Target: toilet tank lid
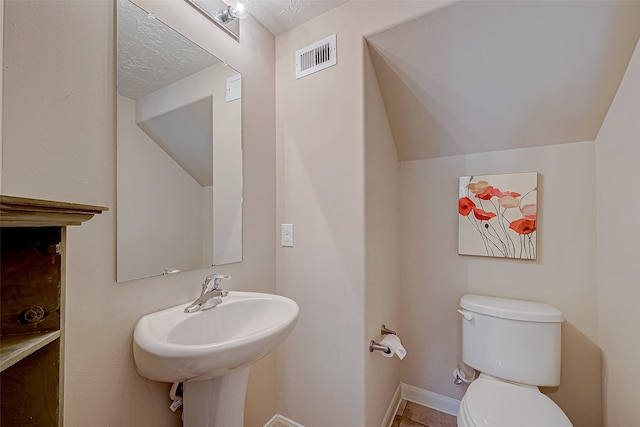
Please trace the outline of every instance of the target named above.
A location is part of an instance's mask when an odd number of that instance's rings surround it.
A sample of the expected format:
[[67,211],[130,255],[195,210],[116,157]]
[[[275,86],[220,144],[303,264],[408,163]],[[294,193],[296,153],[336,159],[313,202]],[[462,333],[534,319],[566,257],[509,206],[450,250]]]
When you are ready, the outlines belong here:
[[464,309],[473,312],[500,318],[536,322],[563,322],[563,314],[559,309],[549,304],[539,302],[510,299],[468,294],[460,298],[460,306]]

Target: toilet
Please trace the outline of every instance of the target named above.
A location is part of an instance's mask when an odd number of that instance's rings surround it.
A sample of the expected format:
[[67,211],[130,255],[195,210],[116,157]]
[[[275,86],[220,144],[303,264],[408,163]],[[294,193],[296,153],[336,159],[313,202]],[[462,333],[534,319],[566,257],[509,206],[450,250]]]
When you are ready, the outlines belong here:
[[562,312],[549,304],[468,294],[461,298],[459,311],[462,316],[462,358],[465,364],[480,372],[480,376],[471,383],[461,401],[457,421],[458,427],[572,427],[570,420],[556,404],[539,390],[537,386],[557,386],[560,382],[561,332]]

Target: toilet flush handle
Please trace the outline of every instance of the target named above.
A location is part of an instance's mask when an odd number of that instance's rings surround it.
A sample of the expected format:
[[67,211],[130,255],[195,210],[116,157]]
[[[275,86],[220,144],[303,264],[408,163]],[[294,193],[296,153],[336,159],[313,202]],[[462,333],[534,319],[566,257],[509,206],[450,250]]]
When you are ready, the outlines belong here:
[[474,318],[474,314],[471,312],[466,311],[464,310],[458,309],[457,311],[463,316],[465,320],[469,321],[473,319]]

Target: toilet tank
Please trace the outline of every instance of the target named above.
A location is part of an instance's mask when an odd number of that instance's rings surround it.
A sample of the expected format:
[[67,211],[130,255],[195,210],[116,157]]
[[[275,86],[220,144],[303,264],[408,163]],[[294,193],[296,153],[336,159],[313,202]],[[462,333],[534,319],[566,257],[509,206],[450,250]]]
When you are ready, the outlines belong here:
[[462,356],[464,363],[479,371],[508,381],[537,386],[557,386],[560,382],[561,339],[561,324],[563,320],[562,312],[557,308],[545,303],[509,299],[468,294],[460,299],[462,319]]

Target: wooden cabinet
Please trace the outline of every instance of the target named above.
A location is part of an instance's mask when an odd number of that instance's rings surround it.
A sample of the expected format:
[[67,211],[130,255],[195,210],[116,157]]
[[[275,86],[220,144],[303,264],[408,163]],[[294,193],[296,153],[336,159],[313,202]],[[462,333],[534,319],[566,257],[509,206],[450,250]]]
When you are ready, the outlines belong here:
[[29,199],[0,195],[0,233],[1,261],[0,268],[0,423],[3,427],[18,426],[57,426],[62,424],[62,379],[64,324],[63,319],[64,308],[63,304],[66,226],[78,225],[107,209],[103,207]]

